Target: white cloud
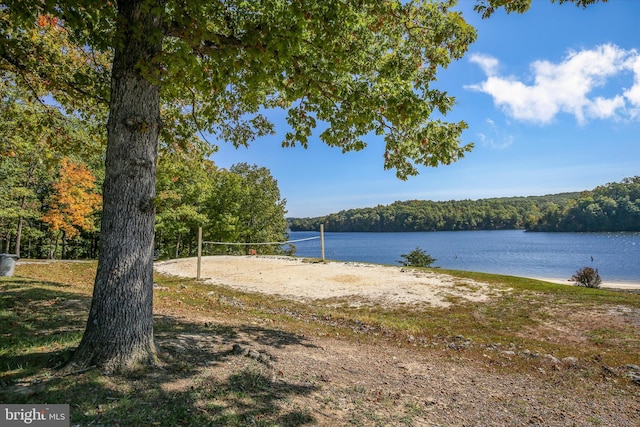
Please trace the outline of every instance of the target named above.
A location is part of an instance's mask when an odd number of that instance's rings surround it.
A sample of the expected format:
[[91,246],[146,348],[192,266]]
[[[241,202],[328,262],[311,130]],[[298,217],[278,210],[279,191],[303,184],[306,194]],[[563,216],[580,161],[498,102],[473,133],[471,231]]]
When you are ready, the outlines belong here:
[[470,57],[470,61],[475,63],[479,65],[489,77],[496,74],[499,63],[497,59],[487,55],[477,54],[472,54]]
[[632,87],[624,92],[624,95],[631,105],[631,108],[629,109],[630,115],[634,118],[640,118],[640,56],[636,56],[630,60],[630,67],[634,72],[634,83]]
[[504,149],[512,145],[514,141],[514,136],[506,133],[498,127],[492,119],[488,118],[485,122],[489,125],[491,136],[484,133],[477,133],[476,135],[479,141],[483,146],[487,146],[493,149],[497,149],[499,150]]
[[[594,49],[568,53],[564,60],[558,63],[542,60],[533,62],[530,66],[534,79],[530,85],[514,77],[504,77],[497,74],[499,63],[497,59],[484,55],[473,55],[470,61],[478,64],[488,77],[484,82],[466,87],[493,96],[494,103],[515,119],[542,124],[548,124],[560,113],[572,114],[581,125],[590,119],[601,119],[616,118],[626,110],[629,115],[640,117],[640,55],[634,50],[625,50],[610,44],[598,46]],[[632,70],[635,75],[634,86],[625,91],[621,87],[620,92],[607,97],[593,95],[594,89],[605,86],[612,77]],[[626,109],[628,102],[632,110]]]
[[607,99],[600,97],[596,97],[588,106],[588,115],[595,118],[604,119],[609,118],[615,116],[617,110],[625,107],[624,97],[619,95],[613,98]]

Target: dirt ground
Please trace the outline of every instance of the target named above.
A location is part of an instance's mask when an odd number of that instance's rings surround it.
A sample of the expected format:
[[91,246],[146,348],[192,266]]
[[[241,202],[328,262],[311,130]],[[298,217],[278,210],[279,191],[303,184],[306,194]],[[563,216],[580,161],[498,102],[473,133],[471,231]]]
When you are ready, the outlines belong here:
[[[285,412],[308,414],[308,425],[333,426],[348,425],[477,426],[640,426],[640,389],[637,385],[619,386],[625,379],[625,367],[609,367],[571,358],[557,359],[549,355],[535,355],[516,347],[483,347],[481,358],[467,356],[465,337],[450,337],[449,342],[420,343],[401,347],[352,342],[329,336],[311,336],[277,333],[277,325],[258,323],[238,328],[233,338],[212,340],[209,333],[189,333],[158,340],[163,349],[173,355],[232,354],[224,363],[204,365],[200,376],[220,381],[232,372],[251,371],[266,382],[271,393],[280,389],[279,403]],[[289,258],[256,257],[209,257],[202,262],[201,276],[211,282],[249,291],[275,294],[302,301],[312,298],[346,297],[355,304],[420,302],[445,307],[450,295],[477,301],[497,296],[496,292],[485,284],[433,273],[419,273],[403,268],[351,263],[315,264]],[[162,273],[196,277],[196,259],[157,263],[156,270]],[[602,313],[601,322],[629,322],[628,313]],[[557,339],[579,338],[580,332],[566,329],[557,333]],[[230,319],[202,319],[198,321],[206,325],[222,325]],[[168,385],[177,391],[191,386],[188,382]],[[513,362],[527,367],[516,372],[507,368]],[[555,337],[552,325],[542,333]],[[640,312],[634,316],[640,328]],[[425,351],[426,346],[440,351]]]
[[[232,339],[212,341],[210,334],[189,333],[159,340],[160,347],[188,362],[202,366],[198,381],[214,384],[224,383],[229,376],[252,375],[254,386],[268,391],[274,401],[262,408],[253,408],[257,418],[261,410],[270,410],[271,403],[278,405],[281,414],[296,414],[296,422],[281,425],[355,426],[581,426],[631,427],[640,425],[640,394],[637,386],[624,390],[611,384],[622,380],[623,372],[607,372],[607,381],[592,381],[581,371],[580,362],[545,360],[532,364],[531,369],[516,374],[500,369],[512,359],[520,356],[511,351],[486,351],[486,361],[482,364],[465,356],[465,352],[457,350],[438,352],[381,345],[358,344],[329,337],[316,337],[273,333],[272,324],[239,329]],[[166,392],[183,393],[192,387],[194,378],[163,385]],[[222,362],[211,363],[211,354],[233,354]],[[223,325],[225,319],[199,319]],[[203,354],[207,362],[199,360],[197,354]]]

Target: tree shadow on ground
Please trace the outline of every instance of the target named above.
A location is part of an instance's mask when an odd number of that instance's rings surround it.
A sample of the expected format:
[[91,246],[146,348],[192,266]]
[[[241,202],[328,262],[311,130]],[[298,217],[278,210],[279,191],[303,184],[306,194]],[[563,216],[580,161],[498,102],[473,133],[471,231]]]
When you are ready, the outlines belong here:
[[19,380],[20,376],[31,375],[33,371],[46,367],[60,366],[68,356],[69,344],[78,340],[84,330],[90,298],[76,293],[64,291],[70,286],[58,283],[26,280],[17,278],[10,281],[4,280],[0,282],[0,350],[0,380],[4,383]]
[[158,350],[162,361],[161,366],[124,374],[113,374],[96,369],[70,374],[57,370],[71,354],[83,331],[91,298],[65,291],[66,285],[17,279],[0,282],[1,299],[0,304],[0,349],[0,400],[4,403],[70,403],[72,425],[169,426],[230,426],[265,425],[298,426],[316,422],[308,411],[293,404],[297,396],[305,396],[317,391],[317,386],[283,378],[270,366],[275,361],[268,349],[311,345],[303,337],[275,329],[245,325],[231,326],[191,322],[168,316],[156,316]]

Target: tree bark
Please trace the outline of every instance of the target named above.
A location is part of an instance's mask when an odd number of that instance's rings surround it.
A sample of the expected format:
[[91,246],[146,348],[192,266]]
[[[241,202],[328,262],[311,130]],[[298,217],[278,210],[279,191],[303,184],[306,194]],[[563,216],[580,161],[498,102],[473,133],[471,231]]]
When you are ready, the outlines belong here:
[[24,219],[21,215],[18,219],[18,224],[16,233],[15,244],[15,253],[19,258],[21,255],[21,239],[24,220]]
[[[18,223],[15,241],[15,253],[19,258],[21,255],[21,242],[22,232],[24,221],[22,214],[18,219]],[[35,173],[36,163],[32,162],[29,168],[27,179],[25,184],[25,188],[29,188],[32,180]],[[20,208],[20,212],[24,212],[26,210],[27,202],[27,196],[28,195],[24,194],[21,200]]]
[[66,242],[67,244],[66,238],[66,234],[63,230],[61,233],[61,243],[62,245],[61,250],[61,254],[60,259],[63,260],[66,258]]
[[49,238],[49,259],[53,260],[56,259],[57,250],[58,246],[58,235],[55,233],[51,233],[51,236],[56,236],[54,237],[56,238],[52,237]]
[[107,127],[108,136],[103,194],[103,208],[98,265],[91,308],[83,338],[72,360],[72,366],[96,366],[113,371],[131,370],[141,365],[153,365],[158,361],[153,336],[153,248],[155,213],[154,206],[157,151],[160,120],[160,85],[151,78],[153,65],[162,52],[162,26],[166,0],[131,0],[118,2],[118,36],[112,69],[110,106]]

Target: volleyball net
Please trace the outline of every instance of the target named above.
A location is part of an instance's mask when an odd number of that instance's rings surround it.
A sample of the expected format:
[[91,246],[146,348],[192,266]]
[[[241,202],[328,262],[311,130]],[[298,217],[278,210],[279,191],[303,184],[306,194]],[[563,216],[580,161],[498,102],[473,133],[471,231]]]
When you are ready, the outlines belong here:
[[[198,231],[197,265],[197,279],[199,280],[201,276],[201,261],[203,254],[203,245],[223,246],[225,249],[222,253],[229,252],[227,248],[250,248],[244,253],[248,255],[257,255],[257,250],[254,248],[261,246],[272,246],[279,247],[291,244],[319,239],[321,243],[321,257],[323,261],[325,260],[324,249],[324,228],[321,224],[320,231],[320,235],[301,239],[283,241],[263,242],[232,242],[210,241],[204,241],[202,238],[202,228],[200,227]],[[218,251],[217,255],[221,255],[221,251]]]
[[322,236],[314,236],[307,238],[301,239],[291,240],[280,242],[277,241],[273,242],[251,242],[247,243],[239,242],[228,242],[206,241],[202,241],[202,244],[224,245],[239,246],[254,246],[267,245],[282,246],[288,244],[320,239]]
[[[294,246],[287,250],[284,246],[302,242],[321,239],[320,235],[307,238],[283,241],[257,242],[235,242],[213,241],[206,241],[204,239],[201,243],[203,248],[201,252],[205,255],[236,254],[256,255],[259,253],[271,255],[274,254],[281,254],[290,255],[294,254]],[[207,246],[217,248],[209,251],[206,250]],[[259,248],[264,248],[268,247],[271,249],[259,250]]]

